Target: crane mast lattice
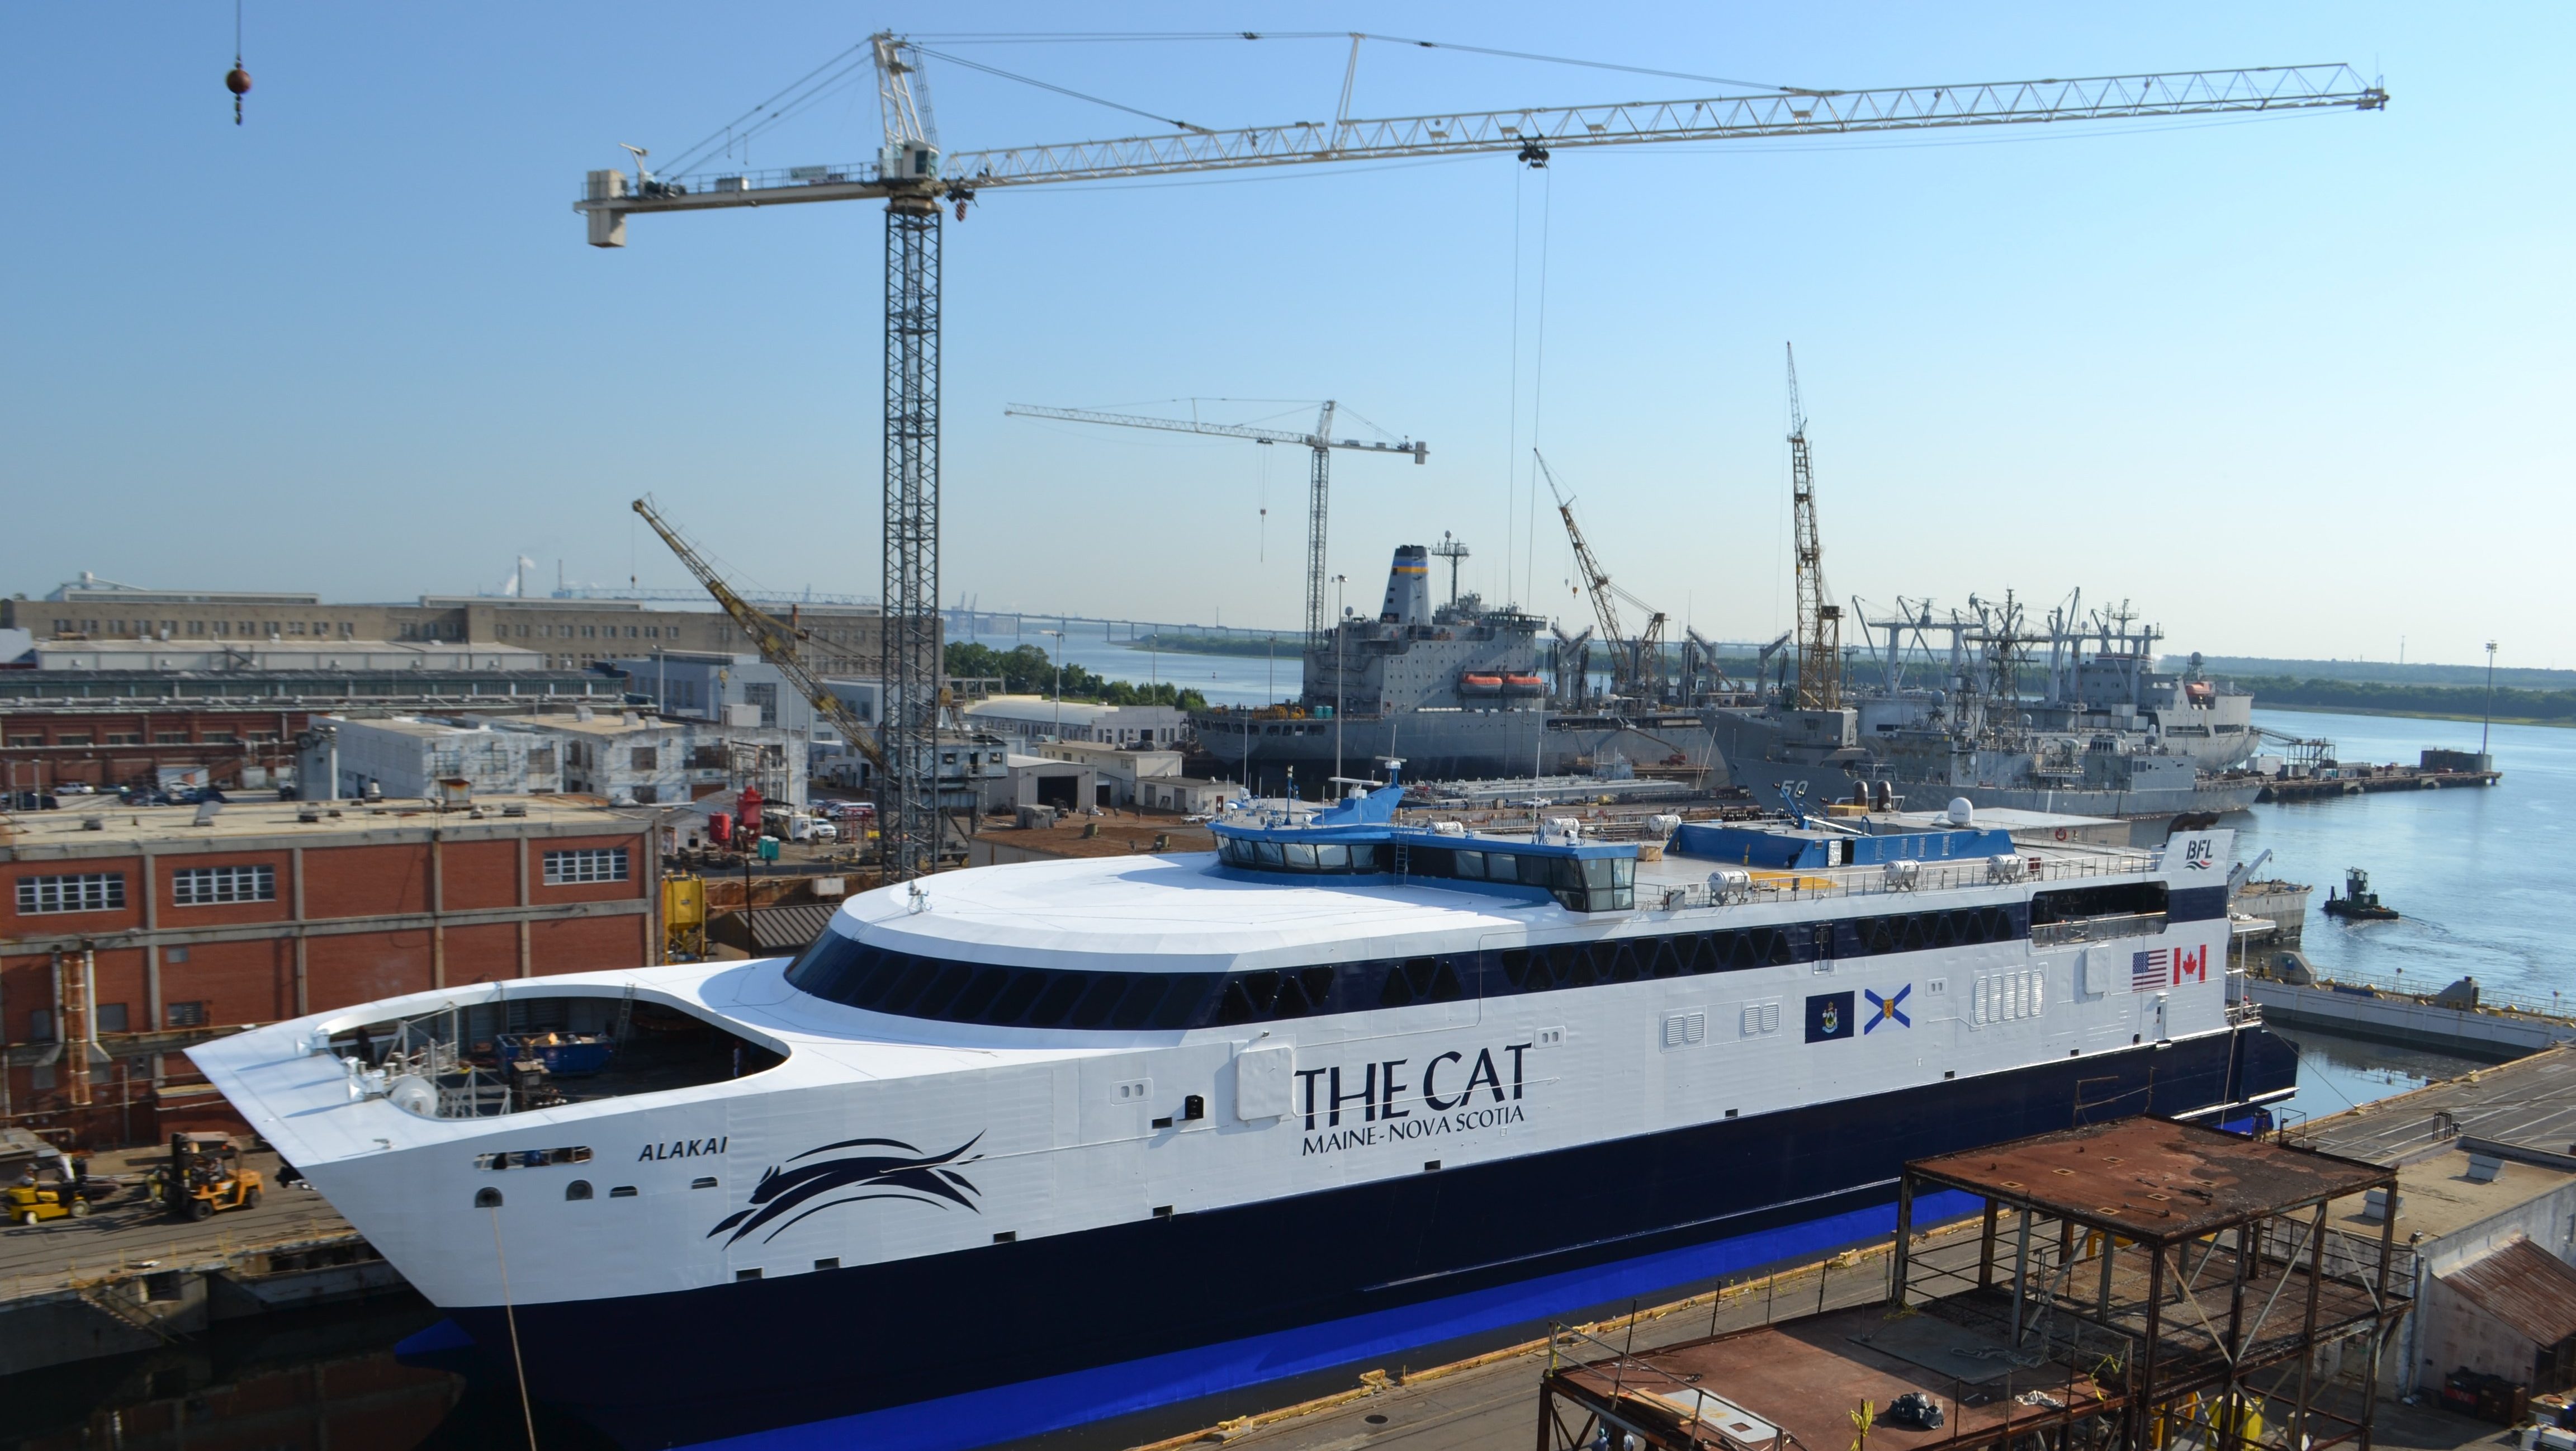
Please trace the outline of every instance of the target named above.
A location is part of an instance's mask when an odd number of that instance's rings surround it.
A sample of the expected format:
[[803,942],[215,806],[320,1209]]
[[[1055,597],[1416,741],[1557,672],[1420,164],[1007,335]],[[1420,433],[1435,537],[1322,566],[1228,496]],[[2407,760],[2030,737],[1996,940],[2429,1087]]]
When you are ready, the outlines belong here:
[[1821,547],[1816,514],[1812,462],[1795,370],[1793,347],[1787,350],[1791,456],[1798,621],[1797,708],[1812,710],[1835,710],[1841,707],[1842,667],[1839,633],[1841,608],[1832,601],[1821,571]]

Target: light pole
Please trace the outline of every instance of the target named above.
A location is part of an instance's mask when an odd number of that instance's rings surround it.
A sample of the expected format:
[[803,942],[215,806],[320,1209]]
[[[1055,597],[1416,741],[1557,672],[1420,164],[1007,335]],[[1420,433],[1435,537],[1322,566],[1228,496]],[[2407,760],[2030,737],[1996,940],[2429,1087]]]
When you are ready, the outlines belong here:
[[[1334,578],[1338,616],[1335,627],[1336,664],[1335,681],[1335,739],[1336,761],[1332,790],[1337,791],[1340,786],[1339,778],[1345,775],[1343,761],[1343,723],[1345,710],[1344,649],[1348,611],[1343,601],[1343,588],[1347,576],[1336,574]],[[1327,801],[1335,799],[1328,790]]]
[[2491,639],[2485,645],[2487,660],[2487,675],[2485,704],[2482,710],[2481,755],[2487,755],[2492,711],[2493,675],[2497,643]]
[[1038,630],[1041,635],[1054,637],[1056,642],[1054,663],[1055,739],[1062,741],[1061,697],[1061,658],[1064,634],[1062,629]]

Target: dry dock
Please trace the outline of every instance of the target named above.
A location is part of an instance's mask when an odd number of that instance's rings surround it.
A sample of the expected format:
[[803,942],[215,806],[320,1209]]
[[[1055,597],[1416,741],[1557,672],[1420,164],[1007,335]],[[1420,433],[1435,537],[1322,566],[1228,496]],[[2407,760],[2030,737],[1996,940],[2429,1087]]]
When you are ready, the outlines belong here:
[[[276,1155],[256,1152],[245,1159],[270,1182],[261,1204],[194,1222],[175,1221],[138,1190],[129,1187],[84,1216],[0,1230],[0,1376],[178,1343],[218,1321],[350,1300],[405,1288],[399,1276],[317,1193],[303,1187],[276,1185]],[[100,1154],[93,1172],[136,1178],[160,1158],[150,1150],[129,1156]]]

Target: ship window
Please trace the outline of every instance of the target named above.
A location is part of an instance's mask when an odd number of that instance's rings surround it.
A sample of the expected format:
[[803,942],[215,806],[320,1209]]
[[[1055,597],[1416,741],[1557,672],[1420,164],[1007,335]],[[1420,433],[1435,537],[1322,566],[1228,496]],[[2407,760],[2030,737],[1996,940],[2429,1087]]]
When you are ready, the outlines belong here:
[[1380,870],[1380,846],[1373,844],[1358,844],[1350,847],[1352,869],[1358,872],[1374,872]]
[[1320,870],[1331,872],[1340,872],[1350,870],[1350,848],[1344,844],[1319,844],[1315,849]]
[[942,968],[915,1003],[911,1013],[916,1016],[936,1018],[944,1015],[944,1011],[974,977],[975,969],[963,963],[951,963]]
[[1119,1001],[1111,1020],[1113,1027],[1129,1030],[1141,1028],[1152,1018],[1154,1010],[1170,983],[1165,977],[1150,974],[1137,977]]
[[1265,866],[1278,867],[1283,865],[1283,853],[1280,843],[1265,841],[1253,843],[1258,864]]
[[1515,990],[1528,991],[1545,984],[1530,982],[1532,953],[1525,949],[1507,949],[1500,954],[1501,966],[1506,979]]
[[2031,921],[2038,925],[2102,917],[2150,914],[2168,910],[2168,887],[2163,881],[2143,880],[2038,892],[2031,897]]
[[1651,970],[1654,977],[1661,978],[1677,976],[1682,972],[1682,955],[1690,943],[1690,939],[1665,938],[1652,942],[1653,956]]
[[997,1023],[1014,1023],[1027,1011],[1047,982],[1050,975],[1042,971],[1029,970],[1013,974],[985,1017],[985,1021]]
[[496,1209],[503,1206],[503,1194],[498,1188],[486,1187],[477,1190],[474,1197],[474,1207]]
[[1614,947],[1611,954],[1610,977],[1613,982],[1624,983],[1636,981],[1641,973],[1635,947],[1623,941]]
[[1456,876],[1465,879],[1484,879],[1486,875],[1486,854],[1480,851],[1458,850],[1453,855],[1453,869]]
[[1066,972],[1056,976],[1029,1014],[1029,1026],[1051,1027],[1061,1022],[1087,986],[1085,974]]
[[1071,1026],[1088,1029],[1100,1026],[1127,987],[1127,978],[1122,973],[1091,974],[1091,981],[1071,1014]]
[[586,1180],[575,1180],[567,1185],[564,1196],[567,1201],[586,1201],[594,1198],[592,1185]]
[[1486,874],[1488,879],[1499,882],[1516,882],[1524,879],[1520,867],[1520,857],[1510,853],[1487,853],[1486,858]]
[[937,963],[903,954],[891,954],[887,955],[889,968],[900,964],[900,974],[886,994],[881,1005],[883,1011],[896,1014],[909,1014],[913,1002],[938,974]]
[[970,986],[955,1000],[946,1016],[955,1021],[977,1021],[993,1005],[1005,985],[1015,974],[1009,969],[995,967],[985,969],[975,976]]

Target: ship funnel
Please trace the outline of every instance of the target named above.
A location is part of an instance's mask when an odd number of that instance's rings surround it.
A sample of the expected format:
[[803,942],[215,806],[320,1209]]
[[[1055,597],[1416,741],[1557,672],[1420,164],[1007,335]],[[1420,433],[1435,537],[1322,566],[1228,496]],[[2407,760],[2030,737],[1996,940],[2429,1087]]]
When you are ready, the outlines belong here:
[[1428,582],[1428,550],[1422,545],[1405,545],[1397,548],[1392,563],[1385,599],[1379,619],[1382,624],[1407,625],[1428,625],[1431,621]]

